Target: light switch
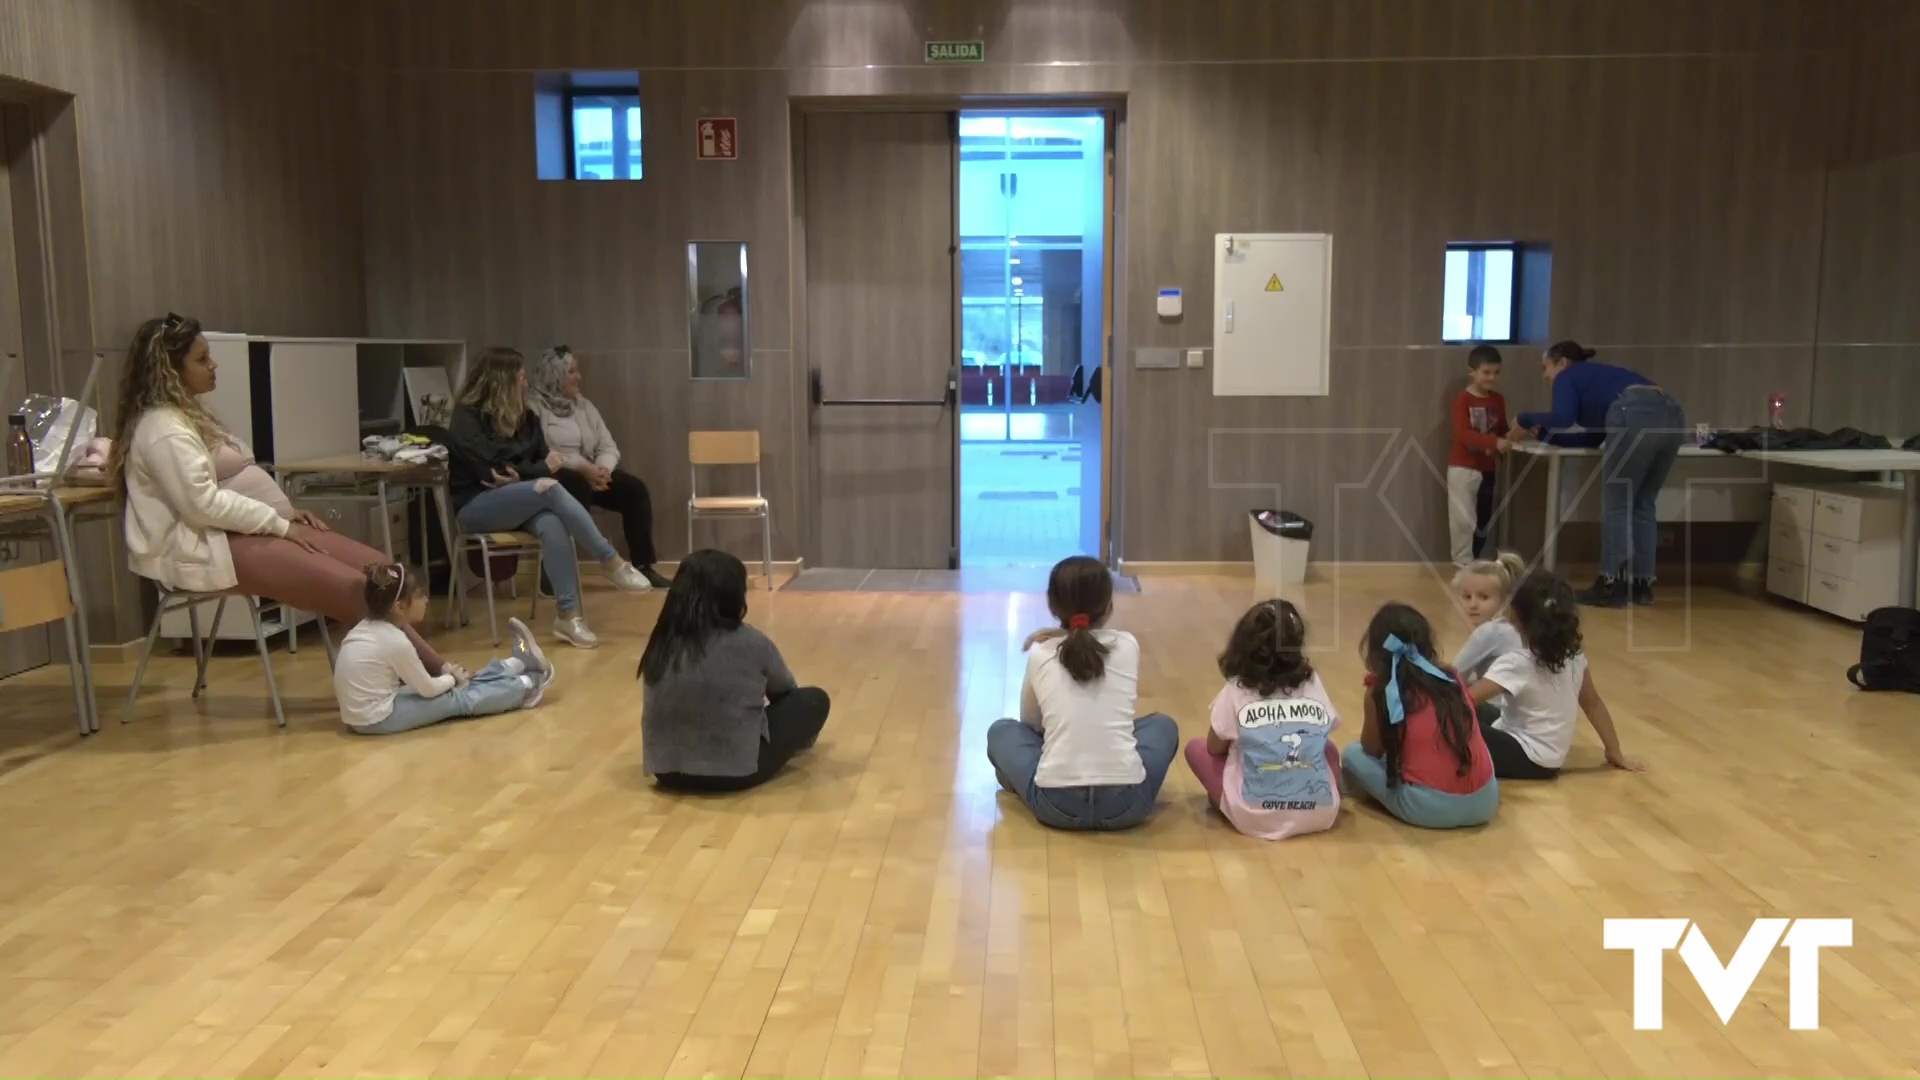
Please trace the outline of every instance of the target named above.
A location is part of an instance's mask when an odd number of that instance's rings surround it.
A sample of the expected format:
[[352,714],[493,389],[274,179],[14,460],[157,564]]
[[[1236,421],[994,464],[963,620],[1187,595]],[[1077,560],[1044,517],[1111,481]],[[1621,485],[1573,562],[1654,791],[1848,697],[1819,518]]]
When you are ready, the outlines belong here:
[[1186,367],[1193,369],[1199,369],[1204,367],[1205,349],[1194,348],[1186,350]]

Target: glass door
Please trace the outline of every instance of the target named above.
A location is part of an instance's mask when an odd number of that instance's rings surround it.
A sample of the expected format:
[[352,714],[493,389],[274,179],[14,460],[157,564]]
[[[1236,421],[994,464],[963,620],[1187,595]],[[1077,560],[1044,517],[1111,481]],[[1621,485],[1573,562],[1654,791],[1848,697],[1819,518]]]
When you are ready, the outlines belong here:
[[1041,566],[1073,554],[1099,554],[1102,432],[1100,400],[1106,253],[1106,117],[1096,112],[965,111],[960,116],[958,212],[961,238],[960,557],[961,566]]

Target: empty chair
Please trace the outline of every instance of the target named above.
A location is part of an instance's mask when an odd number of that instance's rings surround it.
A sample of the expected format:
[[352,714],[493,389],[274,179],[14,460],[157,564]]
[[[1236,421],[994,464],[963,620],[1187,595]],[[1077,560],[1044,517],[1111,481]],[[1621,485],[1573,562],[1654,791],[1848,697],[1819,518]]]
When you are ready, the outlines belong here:
[[[769,591],[773,589],[770,505],[762,493],[760,436],[756,429],[743,431],[697,431],[689,433],[690,489],[688,516],[687,551],[694,551],[694,522],[701,518],[760,519],[763,533],[763,571]],[[748,465],[754,468],[753,495],[702,495],[700,489],[700,472],[703,467]]]

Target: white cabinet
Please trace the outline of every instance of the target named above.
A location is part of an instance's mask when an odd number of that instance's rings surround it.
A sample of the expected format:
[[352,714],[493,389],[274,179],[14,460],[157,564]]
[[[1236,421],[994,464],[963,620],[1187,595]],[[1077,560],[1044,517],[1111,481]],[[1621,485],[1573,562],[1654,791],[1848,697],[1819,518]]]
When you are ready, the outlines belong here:
[[1219,234],[1215,236],[1213,367],[1213,387],[1215,396],[1327,396],[1330,390],[1330,345],[1332,236],[1325,234]]
[[1773,488],[1767,569],[1767,587],[1772,593],[1854,621],[1863,621],[1869,611],[1896,602],[1903,508],[1899,490],[1873,484],[1839,484],[1835,485],[1777,485]]

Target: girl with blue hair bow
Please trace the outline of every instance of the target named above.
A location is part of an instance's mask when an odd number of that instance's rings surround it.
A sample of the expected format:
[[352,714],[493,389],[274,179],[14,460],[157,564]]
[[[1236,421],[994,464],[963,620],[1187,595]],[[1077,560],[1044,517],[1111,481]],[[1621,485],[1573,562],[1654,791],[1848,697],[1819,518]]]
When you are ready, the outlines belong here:
[[1425,828],[1457,828],[1486,824],[1498,808],[1498,787],[1492,761],[1477,723],[1474,706],[1457,674],[1431,658],[1436,655],[1430,623],[1418,610],[1402,603],[1388,603],[1374,615],[1362,643],[1367,688],[1361,739],[1342,754],[1342,770],[1348,789],[1364,792],[1401,820]]

